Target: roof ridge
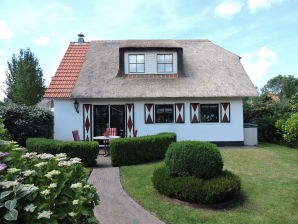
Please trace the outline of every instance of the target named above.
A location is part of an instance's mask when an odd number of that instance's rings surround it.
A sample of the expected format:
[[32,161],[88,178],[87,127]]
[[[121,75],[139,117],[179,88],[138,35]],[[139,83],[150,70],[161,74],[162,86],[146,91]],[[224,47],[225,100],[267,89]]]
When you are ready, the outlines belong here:
[[89,42],[116,42],[133,41],[181,41],[198,42],[211,42],[210,40],[206,39],[124,39],[120,40],[92,40]]

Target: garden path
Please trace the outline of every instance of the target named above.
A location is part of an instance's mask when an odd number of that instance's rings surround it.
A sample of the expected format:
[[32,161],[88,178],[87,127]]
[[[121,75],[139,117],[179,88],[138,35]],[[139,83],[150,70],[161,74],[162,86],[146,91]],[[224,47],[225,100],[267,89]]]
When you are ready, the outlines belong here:
[[98,166],[94,168],[89,178],[89,183],[93,184],[97,191],[100,196],[100,204],[94,208],[94,213],[96,218],[102,224],[166,224],[152,214],[137,203],[125,192],[120,182],[119,169],[118,167],[112,167],[111,164],[110,157],[103,157],[101,154],[97,159]]

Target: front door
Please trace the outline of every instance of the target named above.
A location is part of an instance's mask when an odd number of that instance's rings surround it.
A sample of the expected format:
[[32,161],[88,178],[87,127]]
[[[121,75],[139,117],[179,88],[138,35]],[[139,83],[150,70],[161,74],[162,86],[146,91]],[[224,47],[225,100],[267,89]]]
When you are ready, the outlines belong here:
[[94,105],[94,136],[101,136],[105,132],[107,128],[117,128],[117,135],[123,137],[125,137],[125,105]]
[[123,137],[125,137],[125,106],[123,105],[110,105],[110,127],[113,128],[117,128],[117,135]]

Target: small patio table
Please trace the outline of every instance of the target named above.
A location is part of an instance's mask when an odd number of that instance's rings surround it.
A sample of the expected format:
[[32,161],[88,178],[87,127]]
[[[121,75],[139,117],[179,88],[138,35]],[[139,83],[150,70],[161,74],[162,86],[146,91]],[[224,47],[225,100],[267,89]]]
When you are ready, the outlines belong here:
[[104,147],[105,152],[104,156],[108,156],[109,154],[107,152],[107,144],[105,142],[106,141],[104,140],[109,141],[112,139],[116,139],[122,137],[120,136],[97,136],[93,137],[93,140],[96,140],[100,142],[100,141],[104,141]]

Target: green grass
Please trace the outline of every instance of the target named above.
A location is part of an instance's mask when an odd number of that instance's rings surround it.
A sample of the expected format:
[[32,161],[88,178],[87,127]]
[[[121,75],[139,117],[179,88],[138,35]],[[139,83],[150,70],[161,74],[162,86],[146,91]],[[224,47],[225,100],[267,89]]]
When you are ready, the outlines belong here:
[[214,223],[263,223],[283,223],[298,223],[298,150],[272,144],[262,144],[260,149],[241,149],[221,150],[225,166],[224,168],[229,170],[240,176],[242,183],[242,192],[246,199],[233,208],[224,210],[204,209],[197,209],[186,207],[172,203],[163,199],[154,189],[151,180],[152,174],[155,168],[163,164],[161,162],[130,166],[121,167],[121,180],[126,190],[136,201],[168,223],[175,224]]

